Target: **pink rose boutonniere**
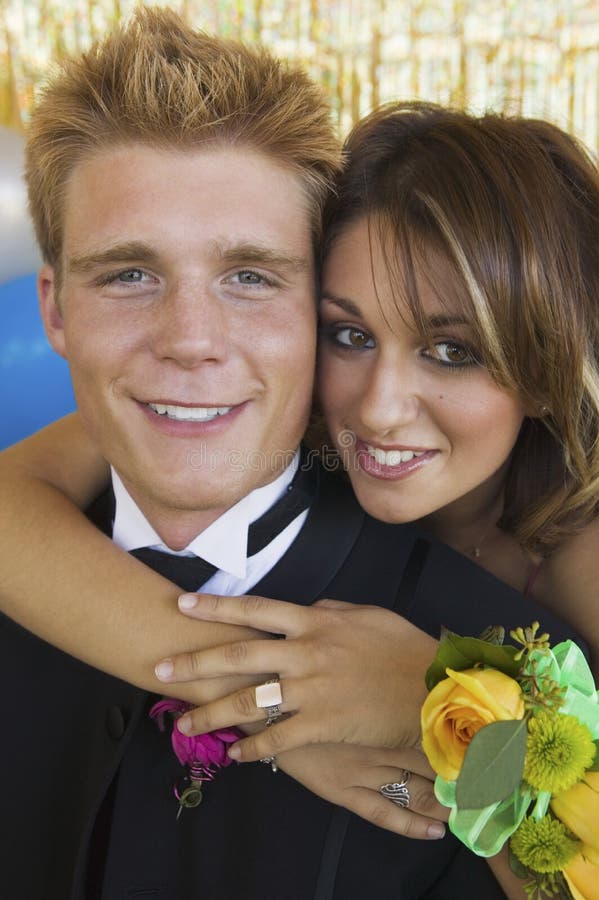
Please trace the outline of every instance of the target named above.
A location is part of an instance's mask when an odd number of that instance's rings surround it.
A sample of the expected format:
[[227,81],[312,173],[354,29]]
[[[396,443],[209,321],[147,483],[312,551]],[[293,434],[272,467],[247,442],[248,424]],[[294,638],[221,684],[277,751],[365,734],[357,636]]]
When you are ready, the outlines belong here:
[[172,747],[180,763],[188,768],[188,773],[183,780],[183,786],[180,781],[174,785],[174,793],[179,803],[178,819],[184,807],[192,808],[199,805],[203,800],[202,784],[213,780],[218,769],[227,767],[234,762],[227,755],[227,746],[239,740],[243,735],[239,729],[235,728],[222,729],[193,736],[186,736],[179,731],[176,724],[178,718],[193,707],[185,701],[166,698],[154,704],[150,711],[150,716],[155,720],[161,730],[165,731],[165,714],[171,714],[173,721],[171,735]]

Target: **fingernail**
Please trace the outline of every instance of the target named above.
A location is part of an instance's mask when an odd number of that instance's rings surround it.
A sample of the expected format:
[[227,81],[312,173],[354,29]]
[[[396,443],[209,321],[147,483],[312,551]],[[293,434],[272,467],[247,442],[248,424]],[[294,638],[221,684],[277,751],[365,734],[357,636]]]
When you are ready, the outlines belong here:
[[156,677],[160,680],[167,680],[172,676],[174,671],[174,667],[173,663],[171,659],[165,659],[156,665],[155,670]]
[[431,839],[439,839],[444,837],[446,832],[445,826],[441,823],[433,823],[428,827],[427,832],[427,837]]
[[188,593],[179,596],[178,603],[179,609],[184,610],[191,610],[196,606],[198,601],[197,594],[193,593]]
[[230,758],[235,760],[239,760],[241,756],[241,750],[234,744],[229,747],[227,752]]
[[191,729],[191,721],[189,717],[184,716],[177,719],[177,727],[180,732],[186,735],[190,733]]

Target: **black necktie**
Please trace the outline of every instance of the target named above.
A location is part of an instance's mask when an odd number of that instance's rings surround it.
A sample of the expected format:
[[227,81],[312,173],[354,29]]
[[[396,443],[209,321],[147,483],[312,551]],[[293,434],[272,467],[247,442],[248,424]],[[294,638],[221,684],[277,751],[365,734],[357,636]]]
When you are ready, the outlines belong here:
[[186,591],[195,591],[217,571],[217,567],[200,557],[194,556],[190,557],[180,556],[147,547],[130,550],[131,555],[136,558]]
[[[258,519],[249,526],[247,556],[253,556],[262,550],[302,512],[310,506],[316,493],[316,474],[314,463],[310,464],[306,451],[302,450],[299,467],[284,495]],[[217,570],[216,566],[197,556],[180,556],[147,547],[131,550],[131,555],[187,591],[197,591]]]

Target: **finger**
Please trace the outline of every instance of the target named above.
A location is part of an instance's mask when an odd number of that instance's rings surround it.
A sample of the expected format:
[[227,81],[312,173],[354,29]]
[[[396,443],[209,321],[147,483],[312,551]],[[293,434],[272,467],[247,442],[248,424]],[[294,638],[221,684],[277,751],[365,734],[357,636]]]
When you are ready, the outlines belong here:
[[436,779],[436,774],[430,765],[426,757],[422,751],[412,748],[391,749],[383,748],[373,748],[371,764],[374,765],[384,766],[398,770],[406,770],[414,774],[417,774],[432,782]]
[[[268,716],[267,709],[256,706],[256,687],[249,687],[187,712],[177,720],[177,725],[180,731],[187,735],[194,735],[201,734],[222,728],[254,723],[265,723]],[[282,703],[278,705],[282,713],[294,711],[294,689],[293,680],[288,680],[285,685]]]
[[293,750],[311,743],[323,740],[324,736],[312,731],[301,715],[292,715],[272,726],[239,741],[229,747],[228,753],[229,757],[239,762],[250,762],[278,755],[288,750]]
[[302,675],[302,651],[290,641],[270,641],[252,640],[235,642],[197,651],[188,651],[160,661],[155,668],[155,673],[158,679],[164,682],[188,682],[203,678],[211,678],[239,674],[258,675],[275,672],[283,675],[292,670],[295,675]]
[[243,625],[278,634],[285,634],[291,636],[301,633],[309,619],[309,608],[295,604],[251,595],[228,597],[206,594],[187,593],[180,596],[178,602],[180,611],[193,618],[209,621],[218,621],[222,623]]
[[356,610],[357,608],[361,608],[358,604],[337,600],[330,598],[325,598],[315,602],[313,606],[325,607],[326,608],[338,610]]
[[188,682],[189,690],[185,691],[181,683],[173,683],[172,685],[162,684],[162,691],[168,696],[179,699],[182,692],[187,694],[186,701],[193,706],[202,706],[250,686],[254,686],[267,680],[265,676],[258,677],[237,675],[233,675],[222,678],[210,678]]
[[[409,800],[408,805],[409,810],[434,820],[445,822],[449,817],[449,809],[440,804],[437,800],[434,793],[434,783],[430,779],[422,777],[408,770],[388,767],[373,767],[368,773],[368,784],[372,781],[373,787],[379,793],[382,798],[392,805],[400,806],[380,793],[380,787],[386,784],[403,783],[407,786]],[[408,776],[406,781],[406,771]]]
[[444,837],[445,829],[443,823],[409,809],[402,808],[380,795],[378,791],[363,787],[358,786],[348,789],[346,795],[346,807],[371,823],[377,826],[412,839],[438,839]]

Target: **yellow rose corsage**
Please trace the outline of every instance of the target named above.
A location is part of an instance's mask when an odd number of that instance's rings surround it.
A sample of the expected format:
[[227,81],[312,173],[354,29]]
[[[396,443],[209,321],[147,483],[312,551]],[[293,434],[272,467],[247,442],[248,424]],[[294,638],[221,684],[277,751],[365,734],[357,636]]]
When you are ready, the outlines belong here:
[[531,898],[547,895],[586,900],[599,900],[599,699],[592,675],[580,648],[570,640],[551,648],[548,634],[538,635],[539,622],[527,629],[518,628],[510,634],[517,645],[503,645],[503,629],[491,629],[481,638],[462,637],[446,631],[427,675],[428,696],[421,711],[422,746],[437,777],[434,790],[440,802],[451,808],[449,826],[453,833],[474,852],[484,857],[496,854],[509,839],[511,868],[527,881],[525,888]]

